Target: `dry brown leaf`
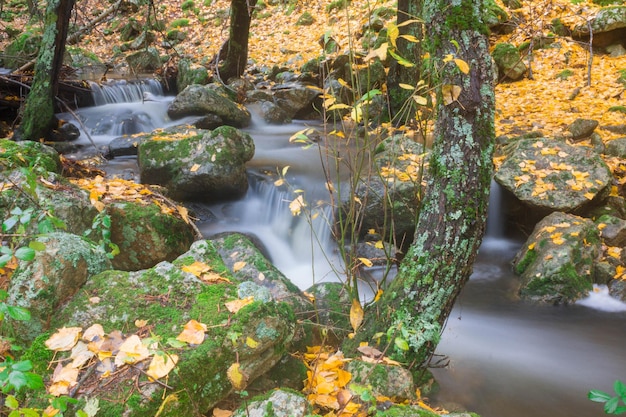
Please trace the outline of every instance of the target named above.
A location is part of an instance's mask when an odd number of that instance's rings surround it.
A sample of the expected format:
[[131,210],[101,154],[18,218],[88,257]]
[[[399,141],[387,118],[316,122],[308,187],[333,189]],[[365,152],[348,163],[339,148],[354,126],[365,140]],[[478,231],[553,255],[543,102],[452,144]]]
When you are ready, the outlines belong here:
[[176,365],[178,361],[178,356],[175,354],[164,355],[156,354],[152,359],[148,368],[146,372],[147,376],[153,380],[159,379],[169,374],[169,373]]
[[119,350],[115,358],[115,365],[119,367],[125,364],[133,364],[141,361],[149,357],[150,353],[148,349],[137,335],[131,335],[120,345]]
[[238,312],[239,310],[247,305],[252,303],[254,300],[254,296],[250,296],[243,299],[238,299],[230,301],[225,303],[225,305],[229,312],[233,313],[234,314]]
[[45,342],[46,347],[51,350],[56,351],[68,351],[72,349],[77,342],[81,331],[82,331],[82,327],[71,327],[67,328],[65,327],[58,330]]
[[96,323],[91,326],[87,329],[85,331],[83,334],[82,339],[83,340],[87,342],[91,342],[98,339],[102,339],[104,337],[105,333],[103,328],[102,325]]

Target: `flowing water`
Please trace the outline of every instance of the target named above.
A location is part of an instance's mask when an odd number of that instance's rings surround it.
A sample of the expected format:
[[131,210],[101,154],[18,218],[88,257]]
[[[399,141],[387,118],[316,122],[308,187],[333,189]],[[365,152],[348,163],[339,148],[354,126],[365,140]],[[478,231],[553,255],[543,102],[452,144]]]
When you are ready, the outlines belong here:
[[[516,299],[517,278],[511,272],[510,262],[523,241],[509,237],[501,219],[499,187],[493,186],[487,236],[482,246],[471,279],[463,291],[449,319],[437,352],[438,358],[448,366],[432,369],[442,391],[433,399],[450,410],[457,407],[474,411],[485,417],[591,417],[604,415],[600,405],[586,400],[586,393],[592,388],[611,392],[615,379],[626,381],[626,305],[609,297],[604,288],[600,288],[581,304],[560,307],[531,305]],[[210,206],[214,218],[198,226],[206,236],[226,230],[252,233],[262,242],[275,265],[301,288],[305,289],[315,282],[341,280],[341,264],[326,220],[331,211],[323,204],[317,209],[319,215],[314,221],[306,216],[293,217],[288,204],[295,198],[294,189],[301,189],[309,203],[327,199],[324,176],[317,147],[306,149],[287,141],[293,133],[305,127],[304,121],[282,126],[267,126],[254,117],[254,124],[247,130],[255,139],[256,155],[249,164],[250,188],[246,196],[240,200]],[[122,133],[134,133],[174,124],[166,115],[166,105],[171,99],[154,90],[152,84],[136,94],[111,92],[102,105],[78,111],[83,124],[97,144],[102,145]],[[113,170],[133,169],[135,160],[126,158],[112,161]],[[275,187],[274,181],[285,166],[289,166],[286,177],[291,187]],[[83,136],[79,140],[86,145],[90,142]],[[128,88],[111,86],[111,90]]]

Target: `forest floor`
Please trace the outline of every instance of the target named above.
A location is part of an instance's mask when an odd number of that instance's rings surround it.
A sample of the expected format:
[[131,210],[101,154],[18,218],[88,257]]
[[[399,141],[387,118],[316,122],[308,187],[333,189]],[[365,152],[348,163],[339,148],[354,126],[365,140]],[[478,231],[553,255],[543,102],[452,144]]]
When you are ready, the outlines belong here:
[[[598,131],[606,142],[620,135],[603,129],[604,126],[626,124],[626,114],[609,108],[624,105],[625,85],[619,81],[620,76],[626,79],[626,56],[614,57],[595,51],[591,60],[588,45],[564,37],[557,37],[549,47],[532,49],[532,78],[526,77],[520,81],[499,83],[496,88],[496,134],[518,134],[538,130],[549,136],[563,134],[569,124],[578,118],[594,119],[600,122]],[[249,57],[258,67],[279,65],[298,70],[305,62],[322,54],[321,37],[332,36],[338,43],[342,51],[349,49],[365,53],[360,41],[361,29],[373,11],[381,7],[395,8],[391,0],[352,0],[346,9],[330,8],[341,1],[321,0],[290,1],[286,0],[260,1],[251,24]],[[78,46],[94,53],[104,62],[119,63],[124,57],[115,46],[122,45],[115,30],[132,18],[143,24],[149,18],[163,21],[167,29],[157,35],[156,45],[162,45],[165,33],[179,22],[179,29],[187,34],[185,41],[168,50],[160,48],[162,53],[174,57],[189,57],[199,63],[208,63],[227,39],[229,0],[164,0],[157,3],[149,10],[142,6],[136,13],[102,23],[81,40]],[[533,39],[552,36],[550,22],[557,17],[567,25],[583,24],[599,10],[598,6],[586,0],[574,2],[564,0],[522,1],[523,7],[508,13],[520,22],[512,33],[492,36],[491,43],[508,42],[518,46]],[[75,24],[79,26],[91,20],[110,4],[89,0],[77,4]],[[0,20],[0,32],[8,26],[25,28],[28,23],[17,18],[9,23]],[[313,17],[314,23],[307,26],[297,25],[297,21],[306,11]],[[0,35],[0,49],[10,40]]]

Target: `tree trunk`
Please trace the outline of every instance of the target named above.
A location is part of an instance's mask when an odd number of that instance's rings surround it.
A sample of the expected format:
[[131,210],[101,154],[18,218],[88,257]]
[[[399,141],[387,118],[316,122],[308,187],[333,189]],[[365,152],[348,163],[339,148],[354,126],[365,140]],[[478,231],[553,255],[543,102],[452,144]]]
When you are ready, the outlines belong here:
[[25,102],[21,123],[14,137],[19,140],[37,140],[48,137],[55,125],[54,102],[58,88],[59,74],[62,67],[68,28],[72,10],[74,5],[74,0],[49,0],[45,17],[45,27],[39,53],[35,67],[35,73],[31,89]]
[[[421,366],[429,360],[439,340],[441,332],[456,298],[471,274],[473,264],[485,230],[489,191],[493,168],[492,157],[494,142],[494,112],[493,69],[488,47],[487,30],[482,20],[483,0],[463,0],[453,7],[448,0],[425,0],[423,14],[427,30],[426,46],[430,54],[429,72],[437,89],[437,119],[434,132],[435,139],[426,176],[427,185],[414,240],[399,268],[398,275],[376,304],[366,312],[364,325],[348,348],[355,348],[354,342],[367,341],[373,343],[372,335],[381,332],[388,336],[377,338],[382,350],[389,346],[386,352],[404,363]],[[463,73],[454,61],[443,59],[451,53],[469,65],[469,74]],[[461,88],[458,98],[456,85]]]
[[253,10],[258,0],[231,0],[229,38],[225,46],[225,54],[224,61],[219,68],[219,74],[221,79],[225,81],[233,77],[240,77],[244,72],[247,63],[248,55],[248,41],[250,24]]
[[400,34],[397,40],[398,55],[416,65],[412,67],[406,67],[400,64],[395,60],[391,60],[390,67],[387,78],[387,82],[392,116],[397,124],[404,124],[414,117],[416,106],[414,102],[408,101],[413,93],[412,91],[400,88],[399,84],[403,83],[414,86],[420,78],[420,72],[422,49],[419,42],[411,42],[404,38],[400,37],[402,35],[409,35],[421,40],[423,24],[416,22],[402,24],[410,20],[418,20],[422,10],[424,0],[398,0],[397,13],[397,23]]

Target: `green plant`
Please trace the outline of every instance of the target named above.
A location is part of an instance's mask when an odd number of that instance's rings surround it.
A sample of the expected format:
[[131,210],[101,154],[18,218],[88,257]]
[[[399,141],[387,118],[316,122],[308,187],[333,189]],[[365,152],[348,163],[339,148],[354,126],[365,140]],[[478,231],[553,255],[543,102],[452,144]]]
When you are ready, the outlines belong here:
[[556,77],[557,78],[562,80],[566,80],[571,76],[573,75],[573,71],[569,69],[565,69],[557,74]]
[[626,69],[622,69],[618,71],[620,74],[620,75],[617,80],[619,82],[626,87]]
[[193,9],[195,7],[195,3],[194,0],[185,0],[181,5],[181,9],[184,11]]
[[111,241],[111,219],[110,215],[100,212],[93,220],[91,229],[86,231],[84,236],[89,238],[92,233],[99,235],[99,239],[95,242],[106,252],[107,257],[111,259],[120,252],[119,247],[115,243]]
[[619,380],[614,381],[613,389],[616,395],[614,396],[601,390],[593,390],[589,391],[588,396],[589,400],[600,403],[604,403],[604,413],[615,415],[626,413],[626,384]]
[[171,22],[171,27],[174,28],[181,27],[185,27],[189,26],[189,19],[183,18],[179,18],[181,19],[177,19]]

